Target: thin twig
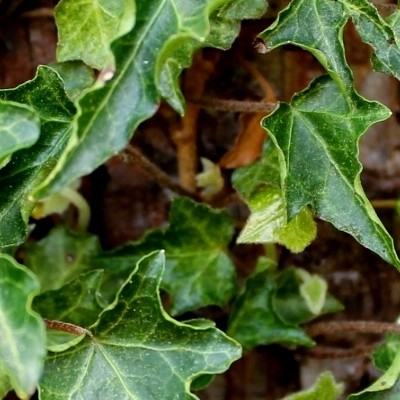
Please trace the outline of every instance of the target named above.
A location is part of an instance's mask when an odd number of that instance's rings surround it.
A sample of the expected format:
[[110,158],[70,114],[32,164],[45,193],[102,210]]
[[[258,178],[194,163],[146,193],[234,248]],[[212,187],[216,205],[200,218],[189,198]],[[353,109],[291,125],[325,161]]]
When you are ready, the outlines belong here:
[[381,209],[392,209],[396,208],[398,201],[395,199],[378,199],[376,200],[372,200],[371,203],[374,208]]
[[323,359],[346,359],[355,358],[363,356],[369,356],[374,349],[376,348],[377,344],[364,345],[351,348],[347,349],[331,347],[326,346],[318,345],[312,348],[302,350],[301,353],[303,353],[307,356],[312,358]]
[[88,330],[79,326],[73,324],[55,320],[52,320],[44,319],[44,322],[47,328],[50,329],[66,332],[70,333],[77,336],[82,336],[80,335],[86,334],[92,337],[92,333]]
[[21,18],[31,19],[40,18],[54,18],[54,10],[50,8],[44,7],[40,7],[42,8],[37,8],[33,10],[27,11],[21,14]]
[[330,335],[334,335],[340,333],[353,332],[369,334],[380,334],[392,332],[400,333],[400,325],[393,323],[384,322],[376,321],[332,321],[328,322],[323,322],[311,324],[305,328],[309,335],[313,337],[326,334]]
[[187,101],[191,103],[197,104],[205,108],[215,109],[217,110],[235,112],[251,113],[258,112],[270,112],[276,107],[278,103],[270,103],[251,101],[243,101],[233,100],[219,99],[205,96],[196,99],[191,97],[187,98]]
[[165,187],[178,194],[190,197],[198,201],[198,196],[195,194],[183,188],[178,184],[173,181],[168,175],[141,153],[138,149],[131,145],[128,145],[124,152],[121,153],[121,157],[123,160],[135,163],[145,172],[152,178],[160,184],[160,186]]

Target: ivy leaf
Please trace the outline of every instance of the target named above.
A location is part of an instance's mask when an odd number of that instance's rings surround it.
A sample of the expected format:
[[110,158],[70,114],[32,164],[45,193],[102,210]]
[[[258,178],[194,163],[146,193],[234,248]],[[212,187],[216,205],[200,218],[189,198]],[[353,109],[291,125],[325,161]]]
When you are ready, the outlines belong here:
[[392,28],[391,23],[386,22],[379,14],[375,7],[365,0],[340,0],[346,8],[347,14],[351,17],[362,40],[372,46],[374,51],[372,59],[373,65],[376,70],[384,73],[392,75],[400,80],[400,49],[396,40],[396,33]]
[[276,312],[273,303],[278,286],[277,281],[279,274],[273,270],[267,269],[260,272],[256,271],[246,281],[244,292],[239,297],[235,303],[230,319],[227,333],[239,342],[246,349],[265,344],[278,343],[295,345],[312,346],[314,342],[298,325],[284,322]]
[[400,351],[400,334],[392,333],[387,335],[383,344],[382,344],[374,351],[373,356],[373,360],[375,367],[383,371],[387,370],[393,362],[396,356]]
[[395,266],[400,267],[400,263],[395,252],[392,239],[383,226],[365,195],[360,182],[361,165],[358,160],[358,142],[361,136],[371,124],[386,119],[390,112],[381,104],[365,100],[353,91],[350,100],[330,76],[324,75],[315,80],[305,91],[294,96],[290,104],[283,103],[269,116],[263,121],[263,125],[270,133],[275,144],[281,153],[280,160],[282,183],[285,192],[289,219],[293,218],[307,206],[311,206],[315,214],[320,218],[330,222],[337,228],[350,234],[364,246],[370,249]]
[[41,282],[41,291],[55,290],[60,288],[83,272],[91,269],[91,258],[100,252],[100,247],[97,237],[89,234],[80,234],[69,231],[65,226],[59,225],[54,228],[45,238],[33,244],[27,242],[23,247],[25,264],[34,272]]
[[137,267],[124,284],[113,303],[102,312],[98,320],[90,329],[93,336],[87,335],[79,344],[65,352],[51,354],[48,358],[43,378],[40,385],[40,398],[44,400],[56,398],[60,400],[71,398],[122,399],[134,398],[138,400],[163,399],[196,399],[189,392],[190,382],[199,375],[219,373],[227,369],[231,362],[239,358],[241,353],[239,345],[215,328],[191,325],[177,322],[171,318],[163,311],[158,292],[163,270],[164,258],[163,253],[157,252],[143,258]]
[[40,133],[39,120],[33,109],[26,106],[11,102],[0,101],[0,168],[8,162],[11,154],[23,148],[29,147],[35,143]]
[[280,177],[278,153],[271,143],[267,142],[261,159],[253,164],[243,167],[235,171],[232,178],[234,186],[239,192],[250,208],[251,214],[237,240],[238,243],[278,243],[283,245],[294,252],[301,252],[316,237],[316,226],[310,212],[306,207],[288,223],[287,218],[287,213],[283,191],[280,187]]
[[40,313],[45,318],[51,320],[57,320],[82,326],[89,326],[95,322],[103,308],[101,304],[100,285],[103,272],[96,270],[80,275],[59,289],[48,291],[36,297],[33,304],[34,309]]
[[74,100],[86,89],[87,89],[95,83],[95,79],[94,72],[92,69],[81,62],[75,61],[68,61],[64,62],[60,62],[51,64],[51,68],[55,70],[61,77],[64,83],[66,91],[71,99]]
[[0,293],[0,392],[4,394],[12,387],[20,398],[27,398],[34,393],[36,386],[41,375],[46,352],[45,343],[45,331],[43,323],[38,315],[32,311],[31,306],[32,299],[39,289],[39,283],[31,272],[7,255],[0,254],[0,285],[2,289]]
[[144,255],[154,250],[165,249],[166,253],[166,268],[161,285],[171,296],[170,312],[174,315],[208,305],[225,305],[234,294],[236,290],[236,278],[234,266],[226,253],[226,248],[230,241],[233,234],[232,220],[226,211],[217,211],[204,204],[197,203],[187,198],[181,197],[174,199],[171,208],[168,227],[149,232],[141,241],[127,245],[95,260],[96,267],[111,271],[115,268],[116,272],[130,269]]
[[0,100],[15,102],[26,105],[33,109],[39,117],[41,122],[41,135],[34,145],[26,149],[22,149],[13,154],[11,160],[0,172],[0,247],[10,246],[22,243],[27,235],[27,220],[34,206],[33,200],[30,196],[35,187],[49,174],[64,148],[69,135],[69,128],[75,109],[65,92],[64,86],[58,74],[48,67],[40,67],[35,78],[14,89],[0,90]]
[[322,373],[321,373],[314,385],[309,389],[287,396],[282,400],[338,400],[343,391],[343,384],[337,384],[331,372],[327,371]]
[[114,63],[114,58],[110,46],[111,42],[122,34],[128,32],[134,24],[135,5],[133,0],[112,0],[106,1],[84,0],[61,0],[55,8],[55,16],[58,29],[59,38],[57,50],[57,57],[59,61],[81,60],[90,66],[100,70],[113,67]]
[[389,368],[387,370],[380,378],[367,388],[359,393],[350,395],[348,399],[351,400],[398,400],[400,393],[400,352],[398,352]]
[[116,73],[111,80],[95,86],[92,90],[86,92],[78,101],[78,114],[74,122],[74,130],[66,152],[56,170],[35,194],[39,197],[47,196],[52,192],[56,192],[78,178],[89,173],[124,148],[139,124],[154,114],[163,95],[179,112],[183,113],[182,96],[177,85],[180,72],[190,64],[193,51],[210,44],[206,41],[212,29],[210,17],[218,9],[232,0],[203,0],[199,1],[175,0],[138,1],[136,13],[136,24],[130,32],[115,41],[112,46],[116,61]]

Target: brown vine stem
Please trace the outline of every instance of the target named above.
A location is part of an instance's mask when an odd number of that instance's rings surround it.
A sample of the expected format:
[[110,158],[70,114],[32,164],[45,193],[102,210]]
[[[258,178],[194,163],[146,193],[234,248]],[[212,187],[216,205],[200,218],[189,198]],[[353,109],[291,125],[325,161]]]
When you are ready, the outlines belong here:
[[345,349],[318,345],[312,348],[302,350],[301,354],[302,353],[309,357],[320,359],[346,359],[355,358],[363,356],[369,356],[374,349],[375,349],[377,345],[376,343],[367,345],[359,346],[353,348]]
[[378,199],[376,200],[372,200],[371,203],[374,208],[381,209],[392,209],[396,208],[398,201],[395,199]]
[[38,8],[28,11],[27,11],[21,14],[21,18],[33,19],[38,18],[54,18],[54,10],[50,8],[44,7],[40,7],[42,8]]
[[330,335],[334,335],[339,333],[352,332],[368,334],[380,334],[387,333],[391,332],[400,333],[400,325],[393,323],[374,321],[332,321],[330,322],[323,322],[311,324],[306,327],[306,332],[312,337],[326,334]]
[[191,197],[195,200],[199,200],[197,195],[187,190],[176,183],[163,171],[156,165],[143,155],[143,153],[132,145],[128,145],[126,149],[120,155],[122,160],[134,163],[137,165],[152,178],[162,186],[167,188],[176,193],[180,195]]
[[244,101],[221,99],[204,96],[199,98],[188,97],[187,101],[194,104],[197,104],[205,108],[213,109],[222,111],[235,112],[247,113],[264,112],[270,112],[276,107],[278,103],[269,103],[253,101]]
[[52,320],[44,319],[44,322],[47,328],[49,329],[61,331],[73,334],[73,335],[80,336],[84,334],[86,334],[92,337],[92,333],[88,330],[79,326],[73,324],[55,320]]

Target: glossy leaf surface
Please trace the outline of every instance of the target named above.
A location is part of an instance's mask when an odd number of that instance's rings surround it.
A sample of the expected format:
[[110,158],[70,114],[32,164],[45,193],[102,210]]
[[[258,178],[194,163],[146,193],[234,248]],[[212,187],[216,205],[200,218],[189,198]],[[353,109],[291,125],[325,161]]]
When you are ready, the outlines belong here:
[[41,400],[80,398],[104,400],[112,398],[146,400],[171,399],[192,399],[197,398],[189,393],[190,383],[198,375],[219,373],[228,368],[229,364],[240,356],[240,346],[215,328],[207,326],[180,323],[170,318],[162,309],[158,292],[164,265],[164,257],[162,253],[153,253],[143,259],[122,287],[115,300],[100,316],[98,320],[90,329],[93,336],[87,335],[79,344],[65,352],[51,354],[46,365],[45,373],[40,388],[40,396]]

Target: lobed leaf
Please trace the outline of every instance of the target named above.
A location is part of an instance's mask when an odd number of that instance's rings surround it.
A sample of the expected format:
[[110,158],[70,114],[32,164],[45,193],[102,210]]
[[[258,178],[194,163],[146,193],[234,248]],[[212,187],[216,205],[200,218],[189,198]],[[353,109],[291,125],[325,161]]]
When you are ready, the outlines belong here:
[[11,387],[20,398],[27,398],[34,393],[43,368],[44,360],[46,354],[45,341],[45,331],[43,323],[38,314],[32,311],[31,306],[32,299],[39,290],[39,283],[31,272],[7,255],[0,254],[0,285],[2,289],[0,295],[0,394],[4,395]]
[[294,252],[301,252],[316,237],[316,226],[310,211],[306,208],[288,222],[284,194],[280,186],[280,177],[278,153],[269,141],[266,145],[261,159],[254,163],[236,170],[232,178],[234,186],[239,192],[250,208],[251,213],[237,240],[238,243],[279,243]]
[[365,195],[360,182],[361,165],[358,160],[358,141],[369,126],[388,117],[389,111],[381,104],[365,100],[354,92],[350,100],[333,79],[326,75],[318,78],[304,91],[294,96],[291,104],[282,103],[272,114],[263,121],[263,125],[270,133],[277,148],[281,154],[280,161],[282,183],[285,193],[289,220],[295,216],[307,206],[311,206],[315,214],[320,218],[330,222],[339,229],[350,234],[364,246],[379,254],[383,259],[400,268],[400,264],[395,251],[392,239],[383,226]]
[[337,384],[331,372],[327,371],[320,374],[317,380],[313,386],[308,389],[285,397],[283,400],[338,400],[343,391],[343,384]]
[[[140,123],[154,114],[162,96],[183,114],[183,103],[178,84],[178,77],[182,70],[190,65],[193,52],[203,46],[214,44],[207,41],[214,23],[209,19],[225,4],[229,4],[230,0],[202,0],[197,2],[184,0],[137,1],[136,20],[134,28],[127,34],[115,41],[112,46],[116,61],[116,72],[112,79],[94,86],[92,90],[87,91],[78,101],[78,114],[74,122],[74,129],[67,150],[55,171],[36,193],[39,198],[61,189],[78,178],[89,173],[124,148]],[[239,21],[235,20],[234,26],[226,29],[234,29],[235,35],[238,31]],[[222,44],[221,34],[216,34],[215,44]],[[228,35],[231,39],[223,42],[225,46],[233,40],[233,35]]]
[[65,92],[64,85],[58,74],[51,69],[43,66],[39,68],[34,79],[25,83],[14,89],[0,90],[0,100],[23,104],[36,112],[41,121],[41,131],[39,139],[31,147],[15,152],[6,166],[0,170],[0,248],[19,244],[23,242],[27,234],[27,220],[34,206],[31,194],[37,185],[41,183],[54,167],[64,149],[70,133],[69,129],[72,118],[75,112],[75,108]]
[[60,400],[76,398],[95,399],[99,400],[112,398],[146,400],[157,399],[196,399],[189,391],[191,382],[199,375],[219,373],[227,369],[230,363],[240,357],[240,346],[215,328],[202,324],[196,326],[175,321],[163,311],[158,292],[164,266],[164,253],[157,252],[143,258],[120,290],[114,302],[102,312],[98,320],[91,328],[91,335],[87,335],[80,343],[64,352],[54,353],[49,356],[40,388],[40,398],[44,400],[56,398]]
[[133,0],[61,0],[57,5],[55,9],[55,17],[58,29],[59,39],[57,49],[57,57],[59,61],[81,60],[90,66],[99,70],[113,67],[114,63],[114,58],[110,46],[113,40],[130,30],[134,23],[135,5]]
[[171,295],[170,312],[174,315],[211,304],[223,306],[229,301],[236,291],[236,279],[235,270],[232,262],[226,253],[226,248],[233,236],[233,228],[231,219],[226,211],[217,211],[206,205],[197,203],[187,198],[181,197],[173,200],[171,208],[168,227],[152,231],[146,234],[144,238],[138,242],[127,245],[94,260],[96,267],[103,268],[107,271],[113,271],[130,270],[142,256],[154,250],[165,249],[166,253],[166,267],[161,286]]
[[69,231],[65,226],[59,225],[54,228],[46,237],[35,243],[27,243],[23,245],[24,259],[25,263],[36,275],[41,283],[41,291],[55,290],[60,288],[73,279],[92,268],[91,259],[96,255],[100,253],[100,246],[96,236],[88,234],[79,234]]

